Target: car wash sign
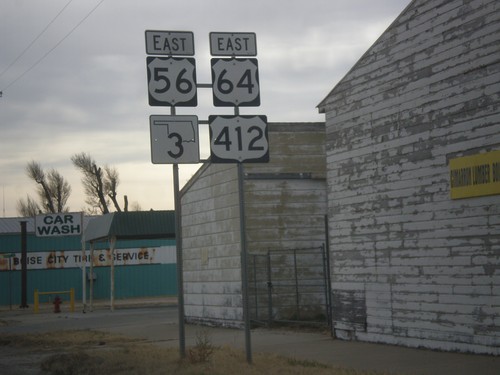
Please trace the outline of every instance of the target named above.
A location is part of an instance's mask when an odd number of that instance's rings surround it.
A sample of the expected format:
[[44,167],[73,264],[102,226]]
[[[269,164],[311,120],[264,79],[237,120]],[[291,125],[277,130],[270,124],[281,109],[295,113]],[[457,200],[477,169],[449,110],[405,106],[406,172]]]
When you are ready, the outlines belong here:
[[35,233],[37,237],[64,236],[81,235],[83,230],[82,219],[82,213],[58,213],[56,214],[49,214],[37,215],[35,218]]

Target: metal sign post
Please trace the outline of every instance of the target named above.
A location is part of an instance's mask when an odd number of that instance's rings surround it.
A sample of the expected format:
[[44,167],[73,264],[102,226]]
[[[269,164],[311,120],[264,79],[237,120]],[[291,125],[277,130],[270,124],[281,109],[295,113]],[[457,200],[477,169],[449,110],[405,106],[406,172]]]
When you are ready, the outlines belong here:
[[[82,297],[83,313],[86,313],[87,306],[86,297],[87,292],[86,287],[86,245],[84,231],[82,230],[81,240],[82,252],[82,257],[81,261],[82,269]],[[82,225],[83,223],[83,212],[82,214]]]
[[110,239],[109,243],[110,247],[109,252],[110,250],[110,310],[114,312],[115,288],[115,272],[114,268],[115,262],[114,258],[116,242],[116,237],[114,236]]
[[185,347],[185,335],[184,312],[184,301],[183,278],[183,265],[182,242],[181,205],[179,183],[179,171],[178,164],[173,164],[174,190],[175,212],[176,243],[177,274],[178,294],[178,311],[179,333],[179,349],[181,358],[185,358],[186,354]]
[[258,68],[257,58],[236,58],[236,56],[256,56],[256,38],[254,33],[210,33],[210,48],[212,56],[232,56],[228,59],[216,58],[211,59],[213,102],[214,106],[234,106],[234,116],[209,116],[211,159],[212,163],[237,163],[240,219],[241,267],[242,296],[243,302],[242,308],[245,332],[246,357],[248,364],[252,364],[252,357],[249,306],[247,264],[247,254],[243,162],[269,162],[267,126],[267,116],[240,116],[239,106],[260,106],[260,96]]
[[251,335],[250,328],[249,305],[248,286],[247,263],[247,259],[246,229],[244,194],[244,172],[242,163],[238,163],[239,204],[240,214],[240,219],[241,263],[242,286],[243,310],[243,317],[245,329],[245,342],[247,362],[251,364],[252,362]]
[[[252,57],[257,54],[255,33],[234,33],[218,32],[210,33],[210,48],[212,56],[230,56],[230,58],[215,58],[211,59],[212,84],[197,84],[196,79],[196,69],[195,58],[174,56],[194,56],[194,38],[192,32],[178,31],[162,31],[148,30],[146,34],[146,42],[148,86],[148,97],[150,106],[170,106],[171,115],[150,115],[151,159],[153,164],[173,164],[174,192],[176,228],[177,267],[180,356],[185,358],[184,309],[181,205],[178,163],[200,163],[197,116],[176,116],[175,110],[176,106],[197,106],[197,87],[212,88],[214,106],[234,107],[234,116],[210,116],[209,120],[211,163],[237,163],[239,196],[241,256],[241,275],[243,304],[242,309],[245,328],[245,339],[247,362],[252,364],[247,267],[247,256],[243,162],[262,163],[269,161],[269,151],[267,127],[267,117],[259,115],[249,116],[239,116],[239,106],[260,106],[260,91],[257,59]],[[168,55],[161,58],[157,55]]]
[[[180,193],[179,174],[179,168],[178,163],[174,163],[173,166],[174,202],[175,215],[176,247],[177,278],[178,290],[178,315],[179,337],[179,348],[181,359],[186,357],[184,311],[184,300],[183,277],[182,230],[182,217]],[[171,108],[171,115],[174,116],[176,111],[174,105]],[[198,154],[198,160],[199,158],[199,152]]]
[[10,255],[8,259],[9,265],[9,309],[12,310],[12,256],[15,254],[10,254],[11,256]]
[[21,303],[20,308],[28,308],[27,299],[27,260],[26,262],[27,256],[27,221],[20,221],[21,229]]
[[194,37],[192,32],[176,31],[158,31],[150,30],[145,32],[146,40],[146,54],[151,55],[168,55],[168,57],[147,56],[148,89],[149,105],[154,106],[170,106],[170,116],[160,115],[150,115],[151,153],[151,160],[153,164],[173,164],[174,196],[175,213],[178,303],[179,348],[181,359],[186,357],[185,342],[184,310],[183,272],[181,206],[179,183],[179,163],[199,163],[198,121],[196,116],[176,116],[175,106],[197,106],[197,89],[195,59],[174,57],[172,55],[183,56],[194,56]]

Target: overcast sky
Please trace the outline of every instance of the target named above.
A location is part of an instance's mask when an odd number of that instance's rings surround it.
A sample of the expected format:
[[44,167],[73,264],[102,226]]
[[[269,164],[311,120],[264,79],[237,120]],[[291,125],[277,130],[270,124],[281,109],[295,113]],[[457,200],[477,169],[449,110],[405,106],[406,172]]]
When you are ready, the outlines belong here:
[[[148,103],[145,43],[144,30],[170,30],[193,31],[195,40],[195,54],[198,83],[211,83],[209,32],[256,32],[260,85],[261,107],[241,108],[241,114],[267,115],[269,122],[324,121],[324,115],[319,115],[316,106],[329,92],[408,4],[410,0],[191,0],[174,1],[170,0],[49,0],[0,0],[0,88],[3,92],[0,102],[0,171],[1,217],[18,217],[16,206],[18,200],[29,194],[35,198],[35,184],[25,175],[25,165],[32,160],[40,162],[46,171],[55,168],[66,178],[72,187],[72,194],[68,202],[71,211],[81,211],[85,204],[79,174],[70,161],[72,155],[82,152],[90,153],[99,164],[117,167],[120,175],[119,198],[123,203],[123,195],[127,194],[130,202],[138,202],[142,209],[173,209],[172,165],[152,165],[150,152],[149,116],[153,114],[169,114],[169,107],[150,107]],[[198,88],[198,106],[177,108],[178,115],[197,115],[200,120],[208,119],[208,115],[231,114],[232,108],[213,107],[211,90]],[[200,126],[201,157],[209,157],[207,128]],[[180,165],[181,187],[197,169],[198,165]]]

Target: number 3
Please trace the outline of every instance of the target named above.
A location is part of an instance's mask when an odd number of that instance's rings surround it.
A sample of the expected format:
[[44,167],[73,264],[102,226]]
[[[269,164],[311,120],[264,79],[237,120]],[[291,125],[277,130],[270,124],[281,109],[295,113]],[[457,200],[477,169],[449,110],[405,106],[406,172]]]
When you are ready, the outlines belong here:
[[176,153],[169,150],[168,153],[169,156],[176,159],[180,157],[183,154],[184,150],[182,143],[182,136],[177,133],[171,133],[167,135],[169,139],[176,138],[176,142],[173,144],[178,147],[178,152],[176,152]]

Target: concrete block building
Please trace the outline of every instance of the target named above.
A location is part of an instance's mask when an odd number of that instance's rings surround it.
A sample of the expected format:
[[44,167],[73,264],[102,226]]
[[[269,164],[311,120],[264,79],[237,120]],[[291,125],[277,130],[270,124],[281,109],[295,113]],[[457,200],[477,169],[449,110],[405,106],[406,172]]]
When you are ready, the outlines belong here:
[[500,175],[500,3],[496,0],[414,0],[352,68],[319,105],[319,110],[326,115],[326,148],[327,188],[332,284],[332,320],[337,337],[410,346],[500,355]]

